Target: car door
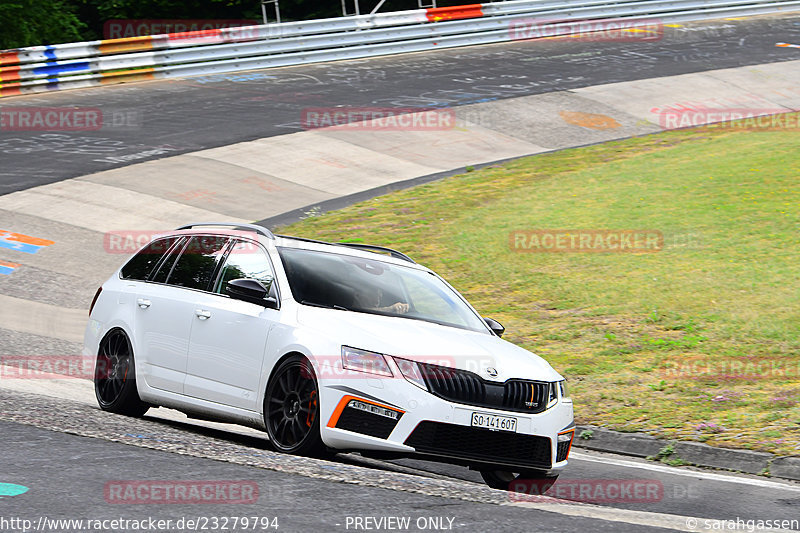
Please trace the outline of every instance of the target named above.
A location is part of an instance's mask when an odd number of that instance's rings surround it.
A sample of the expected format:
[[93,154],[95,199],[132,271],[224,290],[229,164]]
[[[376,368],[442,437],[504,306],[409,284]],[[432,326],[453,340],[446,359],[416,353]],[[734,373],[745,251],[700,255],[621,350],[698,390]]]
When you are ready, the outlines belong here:
[[172,249],[137,294],[136,337],[141,353],[140,360],[147,385],[158,389],[182,394],[186,370],[189,340],[194,317],[194,302],[196,291],[208,289],[214,277],[218,263],[227,245],[228,238],[217,236],[191,236],[183,239],[182,243]]
[[219,273],[211,293],[197,294],[195,301],[197,315],[192,327],[187,370],[184,388],[185,394],[230,406],[257,412],[261,409],[257,404],[264,353],[270,328],[278,319],[280,311],[229,297],[224,289],[228,281],[241,278],[256,279],[271,289],[270,295],[279,301],[272,265],[265,250],[254,241],[239,239],[232,246]]
[[[136,287],[134,297],[131,303],[134,307],[134,340],[138,370],[147,385],[157,389],[178,392],[182,386],[182,374],[179,370],[180,365],[176,360],[185,358],[185,349],[180,346],[181,327],[172,311],[174,307],[174,295],[170,295],[163,285],[154,284],[152,280],[157,274],[168,273],[186,243],[186,238],[178,236],[170,238],[171,246],[160,245],[167,251],[158,257],[158,263],[147,265],[144,258],[155,254],[152,249],[154,243],[143,249],[140,253],[143,257],[142,262],[148,270]],[[184,334],[188,336],[190,323],[186,321]]]

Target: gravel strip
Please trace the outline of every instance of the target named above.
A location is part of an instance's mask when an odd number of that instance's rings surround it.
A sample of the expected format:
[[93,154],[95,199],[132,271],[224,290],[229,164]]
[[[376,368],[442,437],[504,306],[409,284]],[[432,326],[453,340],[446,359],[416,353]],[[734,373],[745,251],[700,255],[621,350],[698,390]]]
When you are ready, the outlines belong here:
[[407,473],[390,472],[318,459],[282,454],[221,439],[187,432],[168,425],[148,420],[130,418],[105,412],[78,402],[25,393],[0,390],[0,419],[30,425],[44,429],[175,453],[300,475],[318,479],[464,500],[483,503],[510,504],[507,492],[468,482],[439,478],[424,477]]

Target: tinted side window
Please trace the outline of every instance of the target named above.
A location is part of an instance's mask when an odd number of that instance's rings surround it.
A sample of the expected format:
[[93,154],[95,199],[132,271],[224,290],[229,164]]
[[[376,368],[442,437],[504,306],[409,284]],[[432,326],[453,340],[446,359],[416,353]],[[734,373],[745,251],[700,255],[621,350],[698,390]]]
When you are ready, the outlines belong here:
[[142,249],[122,268],[121,273],[122,278],[136,280],[145,280],[163,256],[173,245],[178,239],[178,237],[170,237],[153,241]]
[[150,281],[157,283],[166,283],[167,278],[171,271],[175,262],[180,255],[188,239],[184,239],[183,241],[175,245],[158,267],[154,274],[151,274]]
[[268,258],[265,252],[257,245],[248,241],[237,241],[234,245],[225,262],[215,288],[214,292],[221,294],[226,294],[225,288],[227,283],[234,279],[246,278],[258,280],[267,287],[270,287],[270,296],[277,296],[273,283],[274,275]]
[[168,284],[195,289],[208,290],[228,241],[228,237],[218,236],[196,236],[191,238],[180,257],[177,261],[167,281]]

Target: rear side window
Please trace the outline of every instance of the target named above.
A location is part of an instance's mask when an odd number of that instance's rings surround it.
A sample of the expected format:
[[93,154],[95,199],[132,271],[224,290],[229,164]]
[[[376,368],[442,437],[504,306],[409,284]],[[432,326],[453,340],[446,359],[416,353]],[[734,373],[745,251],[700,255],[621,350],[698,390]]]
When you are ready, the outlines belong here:
[[180,237],[167,237],[169,238],[159,239],[152,242],[139,251],[121,270],[121,277],[124,279],[137,280],[145,280],[150,274],[161,259],[170,249]]
[[208,290],[211,283],[214,278],[220,260],[223,255],[229,238],[221,236],[196,236],[191,238],[180,257],[175,264],[167,280],[167,284],[194,289]]
[[168,277],[175,263],[186,243],[186,239],[174,246],[163,260],[154,273],[150,276],[149,281],[157,283],[166,283]]

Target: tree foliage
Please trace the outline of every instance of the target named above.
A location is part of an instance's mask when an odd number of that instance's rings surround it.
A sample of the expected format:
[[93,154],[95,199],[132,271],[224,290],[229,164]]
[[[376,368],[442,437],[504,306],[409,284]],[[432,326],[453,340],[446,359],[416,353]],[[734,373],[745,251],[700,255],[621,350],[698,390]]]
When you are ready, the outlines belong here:
[[[22,0],[0,0],[0,49],[86,40],[102,39],[104,22],[114,19],[218,19],[261,20],[260,0]],[[280,12],[283,20],[306,20],[342,16],[342,0],[280,0]],[[379,11],[384,12],[417,8],[417,0],[387,0]],[[369,13],[379,0],[359,0],[361,13]],[[439,5],[454,5],[465,3],[457,0],[440,0]],[[270,20],[274,20],[274,7],[267,4],[267,13]],[[353,12],[353,0],[346,0],[349,12]]]
[[35,45],[74,41],[81,40],[87,29],[86,24],[78,17],[75,3],[68,0],[50,0],[46,2],[39,0],[3,0],[0,4],[0,49],[4,49]]

